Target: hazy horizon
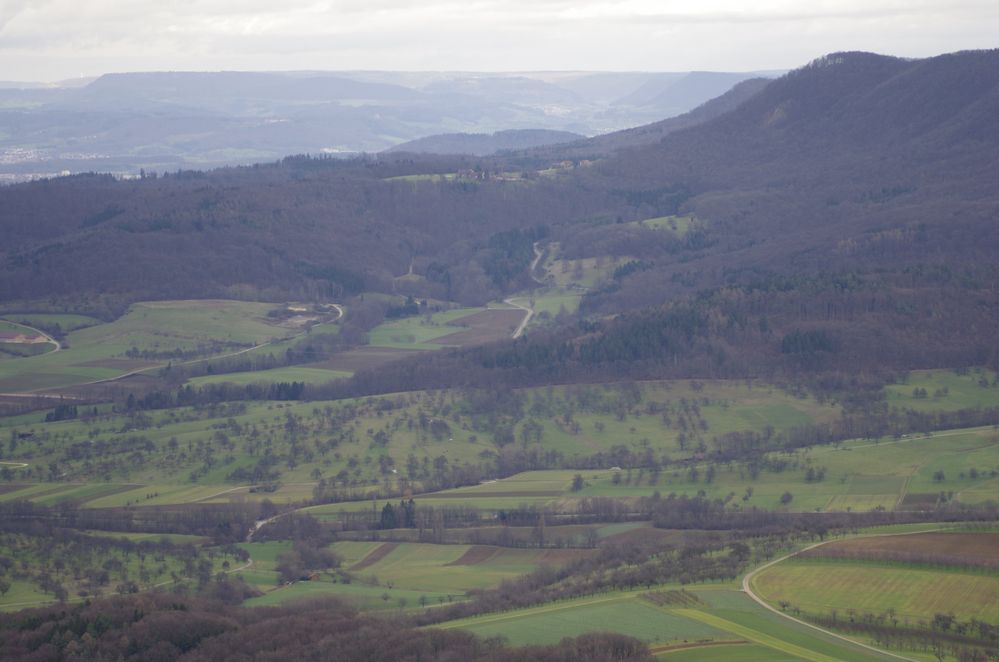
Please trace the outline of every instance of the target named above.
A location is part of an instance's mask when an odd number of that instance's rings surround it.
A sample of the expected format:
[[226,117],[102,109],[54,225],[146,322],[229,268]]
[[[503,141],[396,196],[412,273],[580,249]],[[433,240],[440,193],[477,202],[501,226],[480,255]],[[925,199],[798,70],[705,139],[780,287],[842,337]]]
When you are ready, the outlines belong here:
[[719,71],[733,72],[792,69],[828,52],[860,50],[915,59],[953,51],[994,47],[999,21],[999,5],[975,0],[945,3],[885,0],[825,2],[806,8],[786,0],[779,0],[764,8],[747,8],[730,0],[713,0],[693,9],[680,2],[589,0],[575,3],[562,0],[460,3],[438,0],[414,8],[396,0],[320,2],[289,1],[276,10],[271,3],[210,0],[183,8],[142,0],[127,5],[101,0],[82,5],[64,0],[7,0],[0,8],[0,81],[49,82],[136,71],[303,71],[622,72]]

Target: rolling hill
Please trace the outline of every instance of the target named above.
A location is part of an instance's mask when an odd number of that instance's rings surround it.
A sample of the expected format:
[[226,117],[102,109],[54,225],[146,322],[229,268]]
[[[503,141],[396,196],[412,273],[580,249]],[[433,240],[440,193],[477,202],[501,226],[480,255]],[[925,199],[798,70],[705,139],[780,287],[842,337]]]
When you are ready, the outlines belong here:
[[[472,162],[456,157],[394,155],[349,161],[299,158],[273,165],[121,182],[95,176],[55,180],[1,190],[5,253],[0,266],[3,300],[54,297],[77,301],[117,295],[123,299],[212,296],[341,296],[350,292],[395,290],[395,279],[413,268],[412,294],[480,303],[527,286],[532,241],[556,241],[564,259],[611,258],[636,262],[583,297],[582,315],[599,317],[633,311],[654,326],[672,318],[670,313],[637,311],[694,304],[700,319],[711,320],[710,308],[736,327],[712,330],[717,343],[697,350],[725,357],[742,351],[744,361],[727,364],[726,371],[756,370],[776,353],[779,365],[820,368],[846,359],[860,366],[876,349],[884,365],[918,367],[991,360],[995,325],[995,211],[999,206],[992,176],[999,157],[999,52],[984,50],[911,61],[858,52],[831,54],[768,84],[750,83],[721,104],[735,107],[698,125],[666,134],[662,124],[626,136],[646,142],[594,164],[531,179],[498,177],[509,164],[503,158]],[[679,213],[700,219],[686,234],[651,229],[633,221]],[[642,360],[650,349],[600,350],[609,361]],[[637,332],[626,323],[610,335]],[[480,164],[480,175],[458,176]]]
[[[688,110],[722,88],[709,86],[691,92],[664,90],[668,104],[634,105],[623,98],[659,75],[648,73],[588,73],[346,72],[301,71],[297,72],[147,72],[107,74],[94,80],[66,81],[56,84],[0,83],[0,177],[9,182],[46,175],[97,171],[124,174],[257,163],[299,153],[347,155],[378,151],[415,139],[447,132],[479,133],[512,130],[571,131],[585,136],[630,127]],[[718,74],[733,83],[749,74]],[[689,74],[693,81],[713,74]]]

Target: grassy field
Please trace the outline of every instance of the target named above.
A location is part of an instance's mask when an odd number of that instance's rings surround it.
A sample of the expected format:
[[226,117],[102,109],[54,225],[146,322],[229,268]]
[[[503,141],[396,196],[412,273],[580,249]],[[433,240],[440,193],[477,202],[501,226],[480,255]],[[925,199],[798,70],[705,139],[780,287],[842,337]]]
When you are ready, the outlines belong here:
[[419,607],[422,600],[433,606],[448,600],[447,594],[431,591],[419,591],[353,583],[349,584],[333,582],[327,578],[313,581],[300,582],[270,590],[262,596],[247,600],[243,604],[247,606],[273,606],[295,601],[328,597],[335,597],[346,601],[361,609],[370,611],[400,609]]
[[678,662],[797,662],[800,658],[770,648],[748,643],[742,644],[726,644],[667,649],[657,654],[660,659]]
[[542,289],[532,294],[530,298],[539,320],[543,322],[548,317],[555,318],[560,312],[573,313],[577,311],[583,294],[577,291],[573,292],[560,289]]
[[236,351],[276,339],[295,335],[299,331],[272,323],[266,316],[273,304],[213,300],[200,301],[165,301],[134,304],[125,315],[113,322],[80,328],[68,334],[61,352],[0,363],[0,392],[23,392],[64,386],[111,378],[136,370],[186,360]]
[[[44,412],[0,420],[0,471],[9,483],[45,483],[45,496],[35,496],[34,486],[2,494],[0,498],[44,498],[47,504],[69,499],[104,506],[270,498],[275,501],[306,501],[319,478],[331,479],[359,494],[402,476],[418,482],[434,462],[477,462],[497,448],[488,418],[480,414],[475,396],[445,392],[383,396],[338,402],[234,403],[206,409],[179,408],[129,415],[104,412],[93,418],[44,423]],[[577,493],[570,489],[575,470],[532,473],[417,498],[429,504],[468,504],[495,510],[527,503],[571,506],[575,498],[591,496],[631,497],[673,493],[730,499],[732,506],[781,507],[797,511],[893,509],[943,499],[974,503],[999,498],[999,435],[990,427],[874,441],[854,441],[770,455],[773,463],[757,471],[740,462],[719,465],[669,466],[657,473],[646,469],[579,471],[585,483]],[[620,447],[675,459],[692,457],[716,435],[739,430],[785,429],[836,419],[839,409],[756,383],[714,381],[699,383],[680,381],[625,385],[558,387],[519,391],[521,418],[511,425],[517,446],[561,453],[567,461]],[[275,466],[282,484],[278,492],[249,494],[240,472],[252,470],[264,446],[280,459]],[[367,508],[363,502],[326,506],[319,514],[329,518],[341,509]],[[302,378],[310,368],[289,368],[284,378]],[[295,458],[291,458],[290,429],[295,431]],[[785,491],[793,495],[790,504],[779,503]],[[432,431],[429,421],[445,423]],[[128,447],[128,455],[113,450]]]
[[[876,653],[869,653],[771,614],[739,591],[723,586],[699,587],[695,585],[685,589],[696,596],[701,604],[695,608],[671,608],[659,607],[643,599],[640,591],[616,592],[494,614],[489,614],[445,623],[438,627],[445,629],[460,628],[482,636],[504,635],[512,644],[553,643],[564,637],[595,630],[612,631],[634,636],[649,643],[651,649],[662,659],[782,660],[789,659],[823,662],[881,659]],[[695,644],[713,644],[719,648],[690,648]],[[724,653],[724,657],[703,657],[711,649],[715,653]]]
[[512,644],[556,643],[564,637],[595,631],[611,631],[635,637],[653,644],[669,641],[722,639],[725,635],[722,631],[693,619],[669,613],[639,599],[626,597],[617,599],[584,599],[495,615],[490,614],[470,619],[458,626],[481,637],[503,636]]
[[[46,342],[48,339],[44,333],[28,325],[0,319],[0,360],[10,360],[38,356],[51,352],[57,348],[53,342]],[[26,340],[29,342],[23,342],[19,340]]]
[[[36,469],[55,461],[70,480],[93,479],[82,462],[67,455],[74,444],[113,443],[138,435],[153,445],[140,456],[96,475],[103,481],[159,484],[188,481],[188,474],[199,465],[191,454],[195,446],[210,444],[219,458],[196,481],[202,484],[225,485],[228,473],[256,462],[247,452],[253,431],[279,455],[288,449],[286,426],[295,425],[299,441],[308,445],[312,455],[300,457],[294,467],[281,467],[282,482],[315,482],[314,469],[332,477],[345,469],[356,486],[385,478],[379,471],[379,457],[390,456],[401,472],[410,453],[419,460],[441,456],[452,462],[478,462],[481,453],[496,448],[491,434],[462,393],[416,393],[403,396],[383,396],[356,401],[301,403],[243,402],[200,411],[186,408],[148,412],[135,416],[108,414],[92,419],[43,423],[43,413],[0,421],[0,429],[30,435],[32,441],[4,448],[0,461],[25,462],[33,467],[29,480],[39,480]],[[524,390],[525,415],[513,428],[519,438],[528,423],[540,427],[540,439],[531,443],[572,456],[608,450],[620,443],[636,448],[648,444],[658,450],[683,455],[676,442],[678,431],[664,427],[656,416],[642,416],[637,408],[633,415],[620,417],[607,413],[576,411],[581,430],[573,431],[556,417],[530,415],[531,407],[570,407],[580,389]],[[769,424],[776,428],[836,416],[836,409],[769,389],[752,388],[740,383],[713,382],[700,386],[701,411],[707,425],[723,431],[748,427],[758,429]],[[647,384],[641,388],[643,400],[674,405],[694,392],[687,383]],[[618,397],[616,387],[587,387],[585,398],[597,397],[609,407]],[[414,425],[422,419],[442,417],[450,433],[434,436],[427,427]],[[331,435],[330,420],[338,420],[332,432],[340,441],[334,452],[324,448]],[[753,415],[749,410],[762,400],[770,404]]]
[[696,222],[694,218],[689,216],[666,216],[646,219],[632,223],[645,228],[656,230],[668,230],[673,232],[679,236],[685,235]]
[[310,384],[320,384],[339,379],[350,377],[352,373],[348,372],[303,366],[290,366],[266,370],[212,375],[190,379],[187,383],[195,387],[207,384],[228,383],[243,385],[256,383],[299,382]]
[[999,374],[986,369],[976,368],[961,371],[945,370],[933,370],[911,371],[904,382],[887,386],[885,390],[889,404],[921,411],[935,411],[965,408],[996,406],[999,395]]
[[366,609],[398,609],[403,599],[403,607],[418,607],[422,601],[434,605],[461,599],[469,589],[494,587],[502,580],[530,572],[542,564],[557,565],[583,552],[568,550],[511,549],[464,545],[437,545],[421,543],[388,543],[340,541],[330,547],[342,560],[342,566],[356,578],[348,584],[331,573],[322,573],[316,580],[280,586],[274,566],[280,553],[290,550],[291,544],[284,542],[250,543],[239,545],[251,554],[253,568],[241,574],[245,580],[266,592],[264,596],[247,601],[250,606],[271,605],[310,597],[331,596],[340,597]]
[[893,608],[902,621],[931,620],[936,613],[951,613],[963,620],[974,618],[994,623],[999,616],[999,603],[995,600],[999,592],[999,577],[970,573],[904,568],[838,561],[790,560],[765,571],[757,578],[754,587],[768,601],[786,600],[804,612],[827,615],[834,609],[844,613],[849,609],[879,615]]
[[436,350],[445,345],[432,342],[462,330],[460,321],[478,313],[486,312],[487,308],[459,308],[436,313],[429,316],[423,315],[385,322],[372,330],[369,334],[369,346],[376,347],[407,349]]
[[774,604],[785,601],[805,614],[829,616],[834,610],[848,618],[849,611],[878,615],[892,612],[902,624],[933,620],[935,613],[952,614],[960,620],[977,619],[992,623],[999,619],[999,574],[995,568],[999,553],[994,534],[947,532],[848,540],[830,543],[767,568],[753,578],[753,588],[761,597]]
[[[347,568],[364,578],[375,578],[383,584],[390,582],[399,588],[459,595],[471,589],[495,586],[502,580],[528,573],[543,565],[557,566],[591,552],[587,550],[555,550],[521,549],[466,545],[440,545],[421,543],[383,543],[369,549],[366,555]],[[340,553],[340,547],[346,545],[352,548],[342,555],[347,558],[351,550],[368,543],[338,542],[333,545],[333,551]]]
[[[612,483],[613,474],[583,472],[588,486],[578,494],[607,496],[648,495],[655,488],[664,494],[671,492],[692,496],[702,490],[708,496],[722,498],[734,492],[741,504],[767,508],[776,508],[780,497],[786,491],[794,496],[789,508],[793,510],[869,510],[881,507],[887,510],[896,509],[910,495],[928,495],[936,499],[940,492],[965,503],[976,503],[999,498],[999,458],[999,438],[991,428],[939,432],[929,437],[912,437],[898,440],[860,441],[801,450],[785,458],[793,467],[781,472],[765,471],[754,479],[745,469],[737,466],[718,468],[713,480],[707,483],[706,468],[702,466],[698,480],[692,480],[688,472],[665,471],[656,486],[651,486],[649,473],[639,482],[638,472],[632,472],[633,482],[629,485],[626,477],[617,486]],[[809,467],[824,468],[824,479],[809,483],[806,472]]]
[[865,560],[877,563],[892,562],[936,566],[972,567],[999,571],[999,533],[986,531],[945,530],[924,532],[917,535],[860,537],[831,542],[801,553],[800,558],[819,559],[843,559],[848,561]]
[[40,326],[47,327],[58,326],[63,332],[67,332],[96,325],[103,324],[102,320],[84,315],[70,314],[46,313],[5,313],[0,316],[4,319],[34,327]]
[[[701,466],[697,479],[692,479],[689,470],[664,471],[658,478],[646,470],[558,470],[527,472],[496,481],[416,497],[416,502],[433,506],[462,504],[493,511],[525,504],[571,507],[573,500],[588,496],[628,497],[672,494],[692,496],[702,493],[715,499],[735,495],[734,505],[781,509],[780,498],[787,491],[794,497],[785,508],[798,511],[895,509],[910,492],[928,493],[953,492],[954,499],[970,503],[999,499],[999,481],[991,472],[999,467],[999,442],[991,428],[939,432],[933,436],[879,442],[849,442],[838,447],[818,447],[801,452],[795,459],[798,465],[781,472],[765,471],[754,478],[745,468],[735,465],[719,467],[709,483],[706,466]],[[343,503],[317,507],[312,511],[321,518],[335,518],[336,512],[362,510],[371,506],[364,503]],[[805,467],[824,466],[827,476],[819,482],[808,482]],[[582,475],[585,485],[578,493],[570,490],[575,474]],[[942,481],[932,478],[940,470],[946,474]],[[970,471],[977,466],[978,478],[971,478]]]

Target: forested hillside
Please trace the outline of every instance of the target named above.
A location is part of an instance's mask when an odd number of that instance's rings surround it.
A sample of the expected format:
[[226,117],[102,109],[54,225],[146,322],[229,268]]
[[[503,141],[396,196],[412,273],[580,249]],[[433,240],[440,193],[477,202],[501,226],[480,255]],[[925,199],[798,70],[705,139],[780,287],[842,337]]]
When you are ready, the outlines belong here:
[[[558,243],[563,259],[614,259],[623,266],[583,297],[579,319],[478,362],[485,366],[548,366],[550,379],[577,379],[574,374],[707,374],[727,376],[850,368],[914,368],[995,362],[999,234],[994,231],[999,192],[995,187],[999,148],[999,51],[980,51],[913,61],[862,53],[831,54],[762,87],[731,110],[696,126],[667,134],[648,130],[646,144],[595,162],[556,163],[536,155],[534,171],[515,159],[393,155],[345,162],[301,157],[270,165],[118,181],[103,176],[79,176],[0,189],[0,225],[3,229],[0,288],[2,301],[47,299],[78,310],[98,298],[137,299],[221,296],[270,299],[291,296],[334,300],[354,293],[397,291],[396,277],[408,274],[407,294],[478,304],[528,286],[532,243]],[[692,220],[681,229],[655,228],[635,221],[677,214]]]
[[387,150],[391,152],[402,152],[444,154],[467,154],[485,156],[504,150],[526,149],[539,146],[570,142],[583,139],[582,135],[564,131],[538,130],[506,130],[490,134],[468,133],[453,133],[428,136],[401,144]]

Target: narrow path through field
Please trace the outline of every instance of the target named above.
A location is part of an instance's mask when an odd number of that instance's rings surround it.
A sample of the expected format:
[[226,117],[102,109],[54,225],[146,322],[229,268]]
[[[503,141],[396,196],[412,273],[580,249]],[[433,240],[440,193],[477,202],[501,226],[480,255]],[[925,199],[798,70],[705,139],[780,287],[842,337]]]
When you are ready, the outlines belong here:
[[[267,524],[287,514],[287,513],[281,513],[265,519],[256,521],[251,528],[246,537],[245,542],[249,543],[258,530]],[[293,510],[288,512],[294,512]]]
[[498,614],[486,614],[428,626],[438,629],[451,629],[464,626],[492,623],[507,620],[520,619],[543,613],[547,613],[603,603],[624,601],[634,599],[638,591],[626,593],[592,599],[585,601],[572,601],[565,603],[512,611]]
[[909,485],[913,476],[918,470],[918,466],[914,467],[912,473],[906,476],[905,480],[900,491],[900,494],[896,503],[895,510],[900,509],[905,498],[908,492]]
[[[742,579],[742,590],[752,599],[766,609],[782,617],[799,624],[821,632],[826,635],[886,656],[911,662],[919,662],[914,659],[879,649],[789,615],[773,607],[752,590],[752,579],[765,569],[791,558],[803,552],[837,541],[838,540],[828,540],[813,544],[768,562],[747,573]],[[873,534],[853,537],[856,538],[913,535],[935,531],[947,530],[945,526],[937,529],[930,529],[910,532]]]
[[253,486],[244,485],[239,486],[224,490],[208,496],[198,498],[193,500],[192,503],[203,502],[231,492],[248,489]]
[[[518,302],[526,301],[524,297],[511,297],[503,300],[503,302],[513,307],[525,312],[525,317],[517,327],[512,336],[513,340],[519,338],[523,333],[535,313],[534,309],[530,304],[530,299],[527,299],[529,305],[524,305]],[[548,284],[543,279],[539,279],[536,274],[537,267],[541,259],[544,254],[544,250],[540,248],[540,242],[534,242],[533,247],[534,257],[529,268],[529,274],[532,280],[536,283],[543,286]]]
[[518,300],[514,298],[506,298],[503,302],[524,311],[526,313],[524,318],[513,333],[512,338],[516,339],[521,336],[534,314],[533,308],[515,302]]
[[661,645],[649,648],[650,652],[655,655],[667,652],[677,652],[697,648],[721,647],[726,646],[739,646],[749,644],[751,641],[739,639],[741,640],[725,640],[698,642],[690,642],[686,643]]
[[[849,451],[866,448],[893,445],[946,437],[968,434],[980,431],[992,430],[992,426],[979,426],[971,428],[963,428],[929,433],[929,436],[913,434],[902,438],[875,442],[861,445],[849,446]],[[825,452],[842,452],[843,449],[835,447],[829,447]]]
[[540,249],[539,246],[540,242],[534,242],[533,249],[535,256],[530,266],[529,275],[535,282],[541,285],[545,285],[547,284],[543,279],[539,279],[536,274],[537,267],[541,259],[544,254],[544,250]]

